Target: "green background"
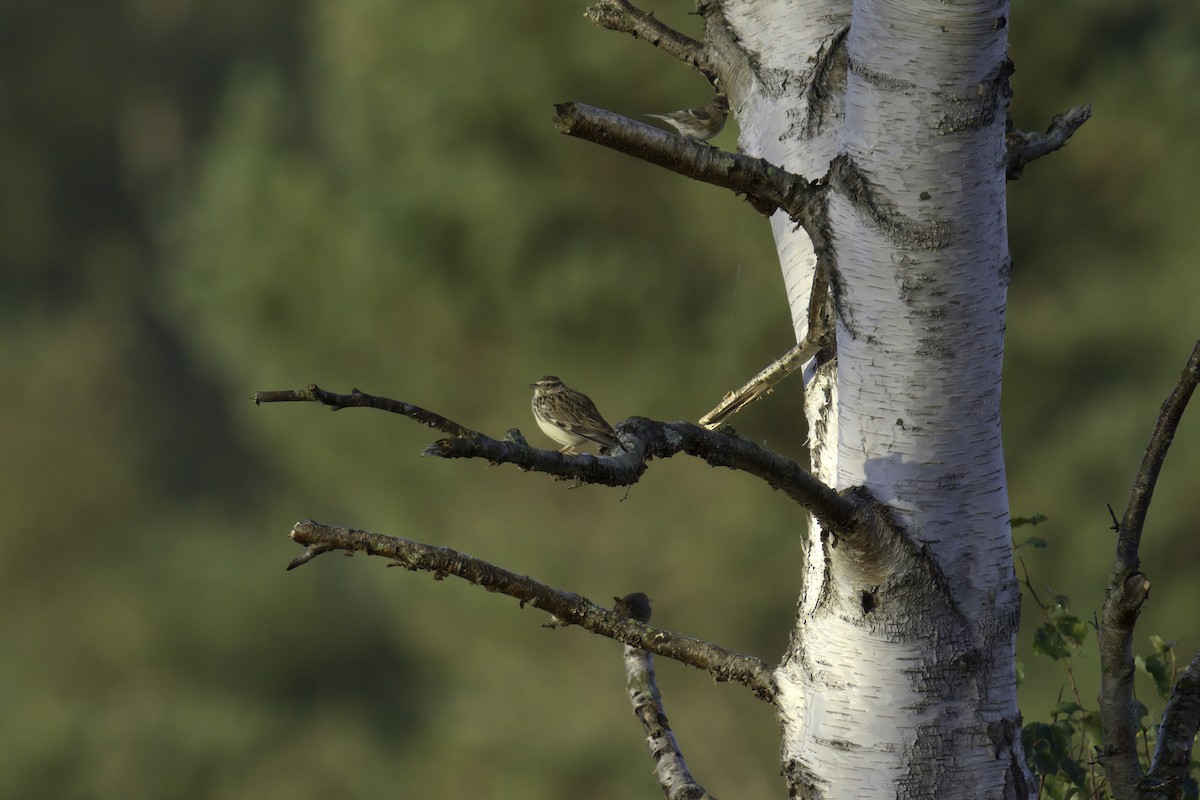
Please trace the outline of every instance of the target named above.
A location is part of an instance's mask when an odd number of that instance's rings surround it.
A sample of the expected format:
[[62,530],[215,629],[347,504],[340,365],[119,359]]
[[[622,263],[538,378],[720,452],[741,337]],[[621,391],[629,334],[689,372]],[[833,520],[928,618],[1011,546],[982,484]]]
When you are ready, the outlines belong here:
[[[32,798],[659,797],[640,730],[625,699],[619,646],[576,629],[543,630],[544,614],[457,582],[385,569],[384,561],[328,555],[288,574],[290,523],[308,517],[450,546],[600,601],[638,589],[654,597],[656,623],[774,661],[785,647],[796,598],[802,514],[758,481],[681,458],[657,464],[632,491],[566,485],[508,468],[419,458],[436,433],[389,414],[301,405],[254,407],[253,391],[317,384],[400,397],[497,436],[515,425],[545,445],[529,414],[527,383],[552,372],[592,395],[608,417],[694,418],[792,343],[784,293],[766,222],[729,194],[555,133],[552,104],[573,98],[631,115],[701,103],[710,95],[702,79],[642,42],[588,25],[581,4],[473,1],[460,8],[378,1],[10,0],[0,7],[0,299],[6,408],[0,438],[0,796]],[[1013,258],[1003,412],[1013,514],[1045,514],[1045,551],[1022,550],[1038,591],[1066,594],[1086,620],[1100,604],[1114,543],[1106,503],[1121,511],[1154,419],[1200,329],[1195,130],[1200,129],[1200,7],[1174,2],[1074,2],[1017,4],[1011,19],[1015,123],[1039,130],[1066,107],[1092,101],[1096,114],[1063,152],[1031,166],[1009,194]],[[668,711],[697,778],[718,796],[780,797],[777,724],[768,707],[704,674],[658,660]],[[1193,413],[1179,432],[1150,518],[1142,556],[1154,588],[1138,635],[1178,639],[1185,660],[1200,643],[1197,582],[1200,428]],[[738,431],[796,458],[804,457],[796,381],[738,416]],[[1064,682],[1062,668],[1022,647],[1024,716],[1042,719]],[[1086,704],[1096,695],[1094,639],[1075,663]],[[683,2],[647,6],[691,33],[699,23]],[[733,125],[714,143],[735,147]]]

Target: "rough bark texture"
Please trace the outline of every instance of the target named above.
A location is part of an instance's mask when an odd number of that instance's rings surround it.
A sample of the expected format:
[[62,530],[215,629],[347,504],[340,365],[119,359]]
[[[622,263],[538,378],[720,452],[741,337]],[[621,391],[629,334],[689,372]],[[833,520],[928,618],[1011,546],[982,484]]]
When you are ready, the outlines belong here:
[[809,330],[813,285],[827,284],[837,324],[836,350],[812,361],[805,375],[813,475],[839,489],[864,487],[917,549],[900,555],[860,548],[812,525],[808,538],[796,629],[776,677],[783,728],[783,769],[793,797],[1029,797],[1032,791],[1021,753],[1013,658],[1020,601],[1014,575],[999,421],[1000,375],[1009,262],[1005,212],[1005,112],[1008,100],[1007,3],[873,2],[727,2],[708,19],[707,38],[738,115],[743,150],[805,177],[828,176],[828,229],[814,238],[777,212],[772,220],[797,339]]

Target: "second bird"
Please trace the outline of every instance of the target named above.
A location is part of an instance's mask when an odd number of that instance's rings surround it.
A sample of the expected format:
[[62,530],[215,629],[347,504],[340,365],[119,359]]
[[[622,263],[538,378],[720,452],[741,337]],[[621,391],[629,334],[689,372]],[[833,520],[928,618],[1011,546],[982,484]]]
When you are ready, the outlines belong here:
[[591,399],[582,393],[568,387],[557,376],[546,376],[530,386],[534,389],[532,404],[533,414],[541,430],[554,441],[564,446],[559,452],[566,453],[575,452],[575,447],[591,442],[600,445],[602,455],[608,450],[623,449],[612,426],[604,419]]
[[723,129],[729,110],[729,103],[726,94],[717,93],[707,105],[690,108],[666,114],[646,114],[646,116],[663,120],[675,127],[682,135],[698,141],[706,141],[714,137]]

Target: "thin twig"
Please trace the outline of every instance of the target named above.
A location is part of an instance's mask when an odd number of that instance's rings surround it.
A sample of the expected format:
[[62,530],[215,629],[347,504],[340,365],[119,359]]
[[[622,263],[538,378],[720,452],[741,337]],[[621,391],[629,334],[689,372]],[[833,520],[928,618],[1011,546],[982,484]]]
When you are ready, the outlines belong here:
[[354,407],[372,408],[406,416],[428,427],[456,436],[471,436],[477,433],[462,425],[420,407],[389,398],[371,395],[354,388],[349,395],[331,393],[320,388],[315,384],[310,384],[305,389],[262,391],[258,392],[251,398],[256,405],[283,402],[314,402],[328,407],[333,411]]
[[715,429],[728,419],[753,402],[772,392],[775,386],[792,373],[804,365],[821,347],[821,343],[812,339],[815,337],[806,337],[805,340],[794,346],[762,370],[738,390],[726,394],[719,404],[699,419],[699,424],[709,429]]
[[[1053,624],[1054,620],[1045,604],[1032,583],[1027,565],[1023,558],[1019,556],[1017,560],[1021,568],[1023,577],[1021,582],[1028,592],[1048,623]],[[1073,656],[1063,659],[1065,671],[1076,703],[1082,710],[1084,705],[1077,681],[1073,671]],[[1099,782],[1094,761],[1088,760],[1089,770],[1092,786],[1096,787]],[[1083,761],[1086,753],[1087,741],[1085,736],[1080,737],[1078,760]],[[1039,797],[1045,780],[1045,775],[1039,775]],[[1061,686],[1058,701],[1061,702],[1062,692]]]
[[760,659],[738,653],[708,642],[650,626],[604,608],[576,594],[560,591],[527,577],[453,550],[400,538],[305,520],[295,524],[290,535],[293,540],[306,547],[305,553],[290,564],[289,569],[311,560],[317,553],[335,549],[384,557],[409,570],[432,572],[437,580],[451,574],[493,592],[505,594],[549,613],[563,622],[577,625],[593,632],[709,672],[717,681],[729,681],[748,686],[759,699],[773,703],[777,691],[770,666]]

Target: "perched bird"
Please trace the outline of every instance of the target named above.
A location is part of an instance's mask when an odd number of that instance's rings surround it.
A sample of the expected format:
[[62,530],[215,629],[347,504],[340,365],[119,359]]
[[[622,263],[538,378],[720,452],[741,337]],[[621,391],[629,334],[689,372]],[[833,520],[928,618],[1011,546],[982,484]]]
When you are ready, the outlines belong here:
[[717,93],[707,105],[689,108],[666,114],[648,114],[644,116],[660,119],[671,124],[683,135],[697,141],[706,141],[714,137],[723,129],[729,109],[728,97],[722,93]]
[[602,454],[615,449],[624,449],[611,426],[602,416],[591,399],[579,392],[568,387],[556,376],[546,376],[529,387],[535,389],[532,404],[533,414],[541,430],[554,441],[565,446],[558,452],[567,453],[575,452],[575,447],[590,442],[598,444]]
[[648,623],[651,617],[651,600],[644,592],[629,593],[623,597],[614,597],[615,604],[613,610],[618,613],[643,623]]

